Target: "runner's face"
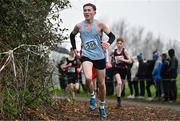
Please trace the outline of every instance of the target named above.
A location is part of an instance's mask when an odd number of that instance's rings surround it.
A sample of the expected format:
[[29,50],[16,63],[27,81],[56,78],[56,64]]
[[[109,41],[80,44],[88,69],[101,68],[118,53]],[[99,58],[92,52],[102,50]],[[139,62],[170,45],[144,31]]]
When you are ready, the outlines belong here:
[[91,6],[85,6],[83,9],[84,16],[86,20],[92,20],[95,14],[96,14],[96,10],[95,12]]
[[123,46],[123,42],[119,41],[118,43],[117,41],[117,46],[120,50]]

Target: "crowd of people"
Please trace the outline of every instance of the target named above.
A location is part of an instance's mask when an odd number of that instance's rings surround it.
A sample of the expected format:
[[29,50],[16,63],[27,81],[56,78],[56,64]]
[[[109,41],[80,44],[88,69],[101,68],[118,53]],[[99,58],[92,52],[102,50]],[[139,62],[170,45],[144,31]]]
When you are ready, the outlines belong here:
[[[168,52],[169,58],[168,58],[166,53],[160,54],[161,53],[157,50],[152,53],[154,59],[150,60],[145,60],[142,52],[136,56],[138,61],[130,56],[127,50],[124,45],[124,37],[119,37],[115,38],[115,36],[106,25],[102,22],[98,20],[94,19],[96,12],[96,6],[90,3],[88,3],[83,6],[83,12],[85,20],[75,25],[73,30],[70,35],[71,44],[72,46],[69,57],[59,64],[59,69],[61,76],[60,80],[62,89],[66,90],[68,93],[69,100],[75,100],[75,92],[78,91],[80,86],[79,82],[84,90],[90,92],[89,109],[92,111],[96,110],[96,107],[99,106],[99,111],[100,116],[104,118],[107,117],[107,113],[105,109],[105,101],[106,93],[108,93],[106,89],[106,84],[105,84],[107,80],[114,84],[111,85],[113,89],[115,86],[115,93],[117,97],[117,108],[121,107],[121,100],[125,93],[124,87],[126,79],[127,80],[131,95],[127,98],[144,98],[146,89],[149,100],[152,96],[150,89],[150,85],[155,85],[156,93],[156,97],[152,100],[159,100],[163,98],[164,101],[176,101],[177,90],[176,86],[176,82],[178,63],[175,53],[174,49],[170,49]],[[79,52],[76,48],[76,42],[75,37],[79,32],[82,45],[81,44],[81,49]],[[116,49],[111,53],[108,52],[108,48],[115,39],[116,41]],[[108,40],[101,40],[104,32],[109,38]],[[67,77],[66,83],[62,83],[62,77]],[[97,103],[97,97],[99,97],[99,105]]]
[[[147,100],[154,101],[164,101],[175,102],[177,97],[177,89],[176,82],[178,66],[178,61],[176,57],[175,56],[175,49],[171,49],[167,51],[169,52],[160,54],[161,53],[157,50],[153,51],[152,54],[152,59],[150,60],[146,60],[143,55],[142,53],[138,54],[137,57],[137,61],[134,61],[131,65],[127,67],[127,74],[128,86],[130,91],[130,95],[127,97],[133,99],[135,98],[140,99],[144,99],[145,97],[146,92],[147,94]],[[153,84],[155,88],[155,92],[156,92],[154,97],[152,97],[151,88]],[[128,78],[128,75],[131,75],[131,78]]]

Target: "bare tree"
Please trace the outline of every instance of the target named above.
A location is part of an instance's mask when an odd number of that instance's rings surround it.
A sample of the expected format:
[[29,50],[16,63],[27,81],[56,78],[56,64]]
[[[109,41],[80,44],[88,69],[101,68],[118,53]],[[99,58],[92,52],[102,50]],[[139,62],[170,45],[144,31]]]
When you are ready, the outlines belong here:
[[127,23],[124,19],[120,20],[122,19],[118,20],[119,21],[115,22],[114,23],[111,28],[111,29],[116,35],[120,36],[124,36],[127,31],[128,24]]
[[[114,22],[114,23],[111,27],[112,32],[117,36],[115,37],[119,37],[120,36],[124,38],[127,43],[128,41],[129,40],[127,34],[128,36],[128,26],[127,22],[123,19],[121,20],[116,21],[118,22]],[[111,51],[109,52],[113,51],[116,46],[116,42],[114,41],[111,46],[109,50]]]
[[142,37],[144,29],[145,28],[140,27],[138,28],[133,28],[129,31],[131,31],[128,37],[129,37],[129,41],[130,40],[128,44],[130,48],[132,55],[137,55],[140,51],[141,53],[141,50],[142,46],[141,48],[143,41],[142,42]]
[[144,54],[145,58],[148,58],[146,59],[151,58],[152,51],[154,50],[154,47],[152,43],[153,43],[153,33],[152,32],[148,32],[146,36],[145,35],[145,39],[142,45],[142,50]]
[[156,39],[155,40],[153,43],[155,44],[153,44],[155,49],[159,50],[161,53],[163,51],[164,47],[163,41],[161,40],[160,36]]
[[[176,40],[170,40],[168,44],[167,45],[168,47],[165,46],[164,42],[160,36],[156,37],[155,38],[153,32],[149,32],[145,33],[144,30],[146,30],[142,27],[130,27],[128,23],[123,19],[119,19],[119,20],[113,23],[111,27],[112,32],[117,36],[119,36],[123,37],[125,41],[125,45],[128,49],[128,50],[132,56],[135,55],[135,57],[138,53],[142,52],[143,53],[145,58],[150,59],[152,59],[152,52],[155,50],[159,50],[160,52],[164,52],[162,51],[167,48],[172,48],[176,49],[177,56],[179,59],[180,51],[179,46],[178,46],[180,42]],[[111,46],[109,50],[110,50],[110,52],[114,50],[116,46],[115,43],[117,42],[114,42]]]

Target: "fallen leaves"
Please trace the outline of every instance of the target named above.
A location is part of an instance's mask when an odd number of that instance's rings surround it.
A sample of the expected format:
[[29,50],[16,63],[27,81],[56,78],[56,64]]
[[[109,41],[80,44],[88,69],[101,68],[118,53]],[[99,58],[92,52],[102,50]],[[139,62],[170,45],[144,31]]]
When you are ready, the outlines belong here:
[[[88,108],[88,102],[67,103],[63,101],[59,101],[57,107],[47,106],[49,105],[44,106],[45,110],[39,109],[32,109],[28,108],[20,115],[22,116],[17,119],[20,120],[28,120],[26,119],[33,120],[67,120],[71,121],[82,120],[101,120],[103,119],[99,117],[99,113],[97,108],[95,111],[89,111]],[[108,117],[107,118],[102,120],[127,120],[134,121],[143,120],[147,121],[152,120],[164,120],[169,121],[176,120],[176,121],[180,120],[180,112],[171,110],[166,108],[154,107],[148,106],[144,106],[132,104],[133,105],[125,104],[121,107],[118,109],[115,108],[116,105],[112,103],[107,103],[106,105],[106,109],[108,113]]]

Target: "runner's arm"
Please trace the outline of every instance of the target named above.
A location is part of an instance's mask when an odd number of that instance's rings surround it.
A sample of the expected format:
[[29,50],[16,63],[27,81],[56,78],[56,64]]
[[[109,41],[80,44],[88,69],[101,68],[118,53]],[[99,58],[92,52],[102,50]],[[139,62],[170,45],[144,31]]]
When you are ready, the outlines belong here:
[[76,49],[76,45],[75,38],[76,35],[79,31],[79,25],[77,24],[74,28],[72,32],[70,34],[70,41],[73,49]]
[[124,59],[124,62],[129,63],[129,64],[132,63],[132,60],[129,54],[128,53],[127,48],[126,50],[125,48],[124,53],[127,58],[128,59]]
[[115,36],[110,30],[103,22],[102,24],[103,32],[105,32],[109,38],[108,43],[111,44],[112,44],[115,39]]

